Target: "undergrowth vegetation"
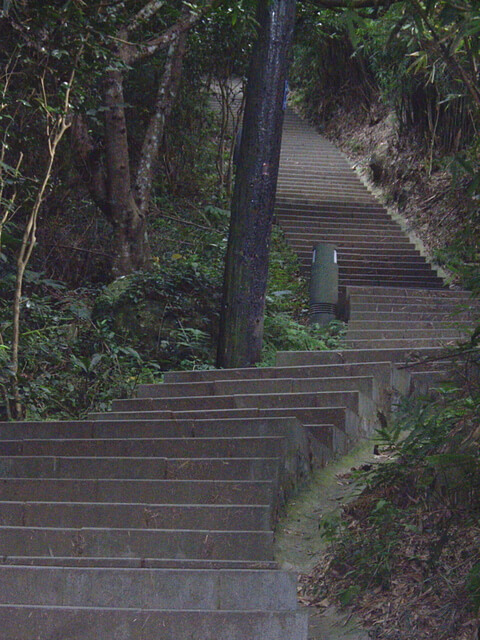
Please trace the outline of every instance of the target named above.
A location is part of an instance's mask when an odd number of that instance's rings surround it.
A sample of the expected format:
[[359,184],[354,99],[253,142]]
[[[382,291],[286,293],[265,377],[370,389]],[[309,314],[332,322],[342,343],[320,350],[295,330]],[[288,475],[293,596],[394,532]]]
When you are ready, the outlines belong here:
[[480,605],[480,395],[478,384],[480,371],[478,348],[469,345],[449,356],[456,361],[455,382],[445,383],[433,395],[402,401],[390,424],[386,424],[377,432],[376,443],[379,456],[375,462],[353,471],[351,480],[358,485],[359,495],[339,513],[324,518],[320,524],[323,536],[330,544],[327,560],[308,578],[306,590],[309,601],[318,604],[330,599],[337,600],[341,606],[353,606],[372,630],[373,637],[385,639],[401,638],[405,640],[437,638],[461,640],[474,637]]

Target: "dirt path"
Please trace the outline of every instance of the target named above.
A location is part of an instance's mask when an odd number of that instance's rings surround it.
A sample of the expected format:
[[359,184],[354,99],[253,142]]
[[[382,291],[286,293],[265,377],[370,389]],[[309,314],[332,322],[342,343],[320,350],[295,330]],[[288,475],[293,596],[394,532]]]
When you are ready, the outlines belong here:
[[[373,459],[373,444],[369,442],[358,446],[351,454],[315,473],[310,483],[291,501],[285,514],[279,521],[276,532],[275,556],[281,567],[302,573],[308,573],[322,558],[326,545],[320,534],[319,524],[322,517],[337,511],[355,495],[355,488],[339,478],[353,467],[357,467]],[[349,614],[331,607],[321,612],[313,608],[310,609],[309,640],[369,640],[368,632],[362,629],[358,621]]]

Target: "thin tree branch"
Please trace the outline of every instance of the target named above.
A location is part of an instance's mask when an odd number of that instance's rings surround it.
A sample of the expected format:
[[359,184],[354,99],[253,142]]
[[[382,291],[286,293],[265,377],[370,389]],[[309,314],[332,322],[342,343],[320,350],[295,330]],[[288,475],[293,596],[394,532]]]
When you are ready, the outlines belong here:
[[[13,304],[12,349],[11,361],[12,387],[14,402],[14,412],[17,419],[22,416],[22,408],[18,384],[20,325],[20,312],[24,273],[29,261],[36,242],[36,232],[38,220],[38,216],[51,175],[58,146],[65,133],[71,125],[70,112],[70,97],[75,75],[75,67],[68,82],[61,113],[51,123],[52,115],[48,108],[48,102],[44,102],[42,106],[46,112],[47,120],[48,144],[49,158],[42,181],[36,195],[24,232],[21,245],[17,259],[17,270]],[[44,78],[41,78],[42,99],[47,100],[44,82]]]

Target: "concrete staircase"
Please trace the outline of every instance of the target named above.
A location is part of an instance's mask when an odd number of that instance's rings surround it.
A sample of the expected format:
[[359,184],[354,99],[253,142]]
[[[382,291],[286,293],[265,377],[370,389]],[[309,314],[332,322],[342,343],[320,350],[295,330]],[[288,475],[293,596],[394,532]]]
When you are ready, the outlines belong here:
[[452,311],[460,309],[458,319],[470,326],[474,312],[466,293],[446,290],[438,276],[357,178],[342,155],[293,114],[287,112],[276,217],[307,271],[313,243],[327,241],[337,245],[342,289],[350,317],[344,350],[278,353],[275,367],[166,373],[164,384],[140,386],[137,399],[116,401],[110,414],[93,414],[88,422],[0,423],[0,636],[2,640],[261,640],[307,640],[307,617],[296,605],[296,576],[280,570],[274,561],[272,544],[276,515],[295,488],[306,480],[313,463],[325,464],[334,456],[342,455],[377,426],[379,417],[388,415],[393,398],[426,387],[444,374],[445,365],[421,362],[404,369],[404,363],[440,354],[445,342],[452,342],[464,331],[452,322]]

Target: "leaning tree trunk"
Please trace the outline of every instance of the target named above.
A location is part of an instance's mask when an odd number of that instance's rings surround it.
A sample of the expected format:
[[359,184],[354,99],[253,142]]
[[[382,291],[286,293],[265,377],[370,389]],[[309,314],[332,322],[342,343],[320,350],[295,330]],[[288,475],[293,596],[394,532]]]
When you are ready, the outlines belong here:
[[218,366],[227,367],[251,366],[259,361],[261,352],[268,268],[269,248],[279,161],[283,120],[283,106],[289,50],[293,32],[295,12],[295,0],[259,0],[257,18],[259,24],[258,35],[249,70],[242,138],[231,210],[231,218],[227,252],[217,360]]

